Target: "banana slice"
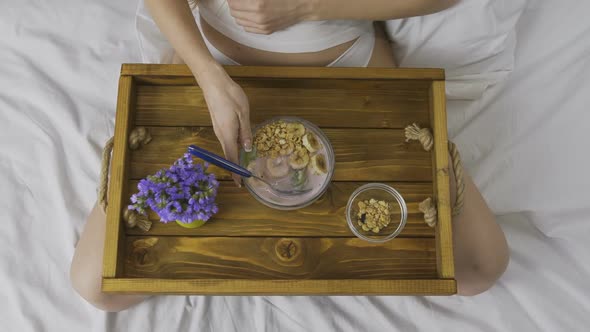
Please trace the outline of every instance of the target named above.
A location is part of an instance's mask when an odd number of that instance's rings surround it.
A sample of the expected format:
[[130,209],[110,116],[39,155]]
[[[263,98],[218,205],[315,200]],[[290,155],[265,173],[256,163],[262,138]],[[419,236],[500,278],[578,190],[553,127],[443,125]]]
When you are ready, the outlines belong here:
[[266,166],[269,174],[273,177],[275,178],[279,178],[285,176],[289,173],[289,166],[283,158],[269,158],[266,162]]
[[260,175],[256,173],[256,161],[252,161],[247,165],[246,169],[255,175],[258,176]]
[[287,155],[291,154],[294,150],[295,146],[293,142],[287,142],[280,146],[279,154],[284,156]]
[[315,135],[309,132],[308,133],[304,135],[302,139],[302,143],[307,149],[310,153],[314,153],[320,149],[320,143]]
[[305,168],[308,164],[310,159],[308,152],[305,148],[299,147],[295,149],[295,151],[290,155],[289,160],[289,164],[292,168],[296,170]]
[[294,137],[302,137],[305,133],[305,129],[304,125],[298,122],[293,122],[295,123],[289,123],[286,128],[287,130],[287,135]]
[[311,159],[311,167],[314,173],[318,175],[325,174],[327,173],[327,165],[325,157],[323,154],[315,154]]
[[[257,169],[257,162],[255,161],[253,161],[248,164],[247,169],[255,175],[259,177],[262,175],[259,169]],[[251,185],[256,186],[258,186],[262,184],[259,180],[253,177],[251,177],[246,180],[249,181]]]
[[308,178],[307,175],[307,170],[305,169],[301,169],[294,172],[291,177],[291,184],[292,184],[294,188],[299,188],[303,187],[306,183]]

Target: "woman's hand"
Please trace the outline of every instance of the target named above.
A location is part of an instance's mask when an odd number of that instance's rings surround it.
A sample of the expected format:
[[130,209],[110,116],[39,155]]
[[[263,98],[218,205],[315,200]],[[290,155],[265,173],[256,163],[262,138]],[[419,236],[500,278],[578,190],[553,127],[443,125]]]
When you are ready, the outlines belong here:
[[275,31],[281,30],[300,22],[306,20],[312,11],[312,0],[228,0],[231,14],[239,25],[243,26],[246,31],[261,34],[269,34]]
[[[239,85],[234,82],[220,66],[215,66],[204,72],[199,74],[197,79],[204,93],[205,98],[212,120],[214,131],[222,146],[226,158],[234,163],[239,164],[238,158],[239,144],[243,146],[246,151],[251,151],[252,145],[252,137],[249,114],[249,104],[248,99],[243,90]],[[241,180],[240,176],[233,174],[232,176],[237,185],[241,187]]]

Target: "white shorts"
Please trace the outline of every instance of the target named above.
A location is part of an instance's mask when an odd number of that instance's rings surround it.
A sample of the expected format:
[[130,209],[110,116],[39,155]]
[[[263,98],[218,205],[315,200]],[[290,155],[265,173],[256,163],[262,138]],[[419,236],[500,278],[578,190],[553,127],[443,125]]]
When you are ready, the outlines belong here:
[[[143,2],[145,1],[139,1],[138,7],[136,13],[136,31],[141,55],[143,63],[171,63],[174,55],[174,51],[172,47],[161,33]],[[351,47],[348,49],[334,61],[327,65],[327,67],[366,67],[371,58],[375,42],[375,35],[373,30],[358,37]],[[207,46],[212,55],[220,64],[227,65],[238,65],[240,64],[228,57],[217,49],[203,36]],[[198,8],[194,8],[193,14],[200,29],[201,28]]]

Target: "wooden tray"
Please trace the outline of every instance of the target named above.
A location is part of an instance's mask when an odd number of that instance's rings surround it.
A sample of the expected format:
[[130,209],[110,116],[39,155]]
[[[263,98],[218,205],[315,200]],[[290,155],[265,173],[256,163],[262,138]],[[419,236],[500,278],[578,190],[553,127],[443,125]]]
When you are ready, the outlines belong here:
[[[221,154],[221,148],[212,130],[210,118],[203,95],[187,67],[180,65],[148,65],[124,64],[121,71],[115,130],[115,145],[112,160],[102,287],[105,292],[131,293],[206,294],[305,294],[309,295],[382,294],[422,294],[439,295],[455,293],[449,196],[444,70],[434,69],[303,68],[283,67],[228,67],[227,71],[249,96],[253,126],[275,115],[292,115],[304,118],[320,126],[332,142],[337,157],[333,182],[325,195],[313,205],[298,211],[275,211],[257,202],[246,190],[234,187],[228,173],[215,167],[211,168],[222,181],[218,197],[220,212],[205,226],[193,230],[158,222],[156,214],[149,217],[155,222],[149,232],[123,227],[122,216],[139,179],[169,165],[184,153],[188,145],[196,144]],[[344,211],[349,196],[356,187],[368,182],[385,182],[397,188],[407,201],[409,210],[408,223],[399,237],[383,244],[370,244],[354,237],[347,226]],[[434,131],[435,149],[427,153],[418,142],[405,143],[403,128],[415,122]],[[438,224],[436,229],[428,228],[418,210],[418,203],[428,197],[434,197],[438,205]],[[137,151],[130,151],[126,141],[134,126],[146,126],[154,139]]]

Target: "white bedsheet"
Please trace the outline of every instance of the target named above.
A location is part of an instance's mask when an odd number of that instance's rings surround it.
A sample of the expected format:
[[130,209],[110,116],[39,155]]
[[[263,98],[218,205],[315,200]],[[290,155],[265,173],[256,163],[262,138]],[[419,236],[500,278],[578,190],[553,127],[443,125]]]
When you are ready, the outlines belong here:
[[585,331],[590,323],[590,246],[587,239],[590,234],[589,156],[587,146],[590,141],[590,24],[588,0],[532,1],[517,26],[518,40],[515,71],[506,84],[493,87],[478,101],[449,101],[449,131],[460,147],[466,164],[497,215],[507,235],[513,258],[506,273],[494,289],[475,298],[449,297],[158,297],[120,314],[106,314],[81,301],[69,285],[68,268],[83,222],[94,201],[101,145],[112,134],[118,74],[120,62],[140,62],[134,32],[135,2],[55,0],[51,2],[4,0],[0,5],[0,265],[0,331],[371,331],[375,330],[424,331]]

